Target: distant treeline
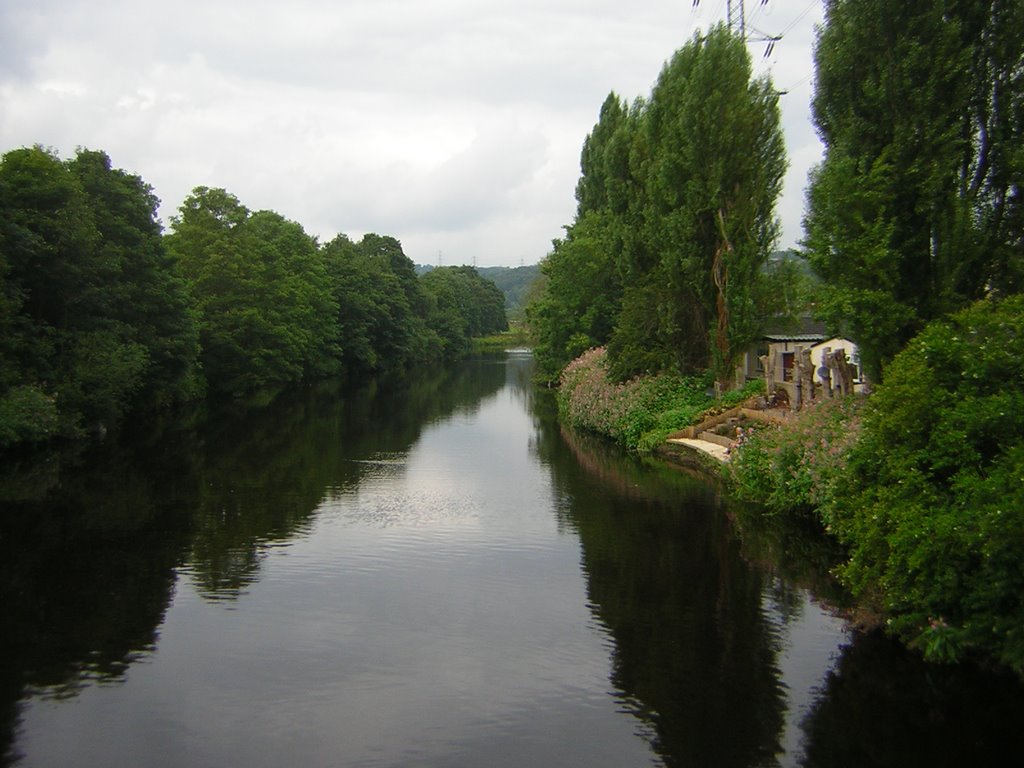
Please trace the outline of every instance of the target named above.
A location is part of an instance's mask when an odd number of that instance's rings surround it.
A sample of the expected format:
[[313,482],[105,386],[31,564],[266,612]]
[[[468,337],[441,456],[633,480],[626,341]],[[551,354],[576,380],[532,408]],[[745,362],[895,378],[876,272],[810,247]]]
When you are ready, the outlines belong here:
[[469,351],[471,338],[507,329],[504,293],[470,267],[439,268],[419,278],[397,239],[370,233],[355,243],[343,234],[322,245],[295,223],[272,211],[251,211],[225,189],[195,188],[163,234],[152,188],[138,176],[114,168],[103,151],[79,150],[73,159],[61,160],[54,152],[38,147],[13,150],[0,157],[0,448],[111,428],[130,414],[212,395],[238,396],[311,378],[389,375],[413,365],[455,359]]
[[[515,267],[504,267],[500,266],[476,268],[478,273],[484,278],[494,283],[503,293],[505,297],[505,308],[510,320],[522,319],[530,293],[541,274],[540,265],[534,264]],[[422,275],[437,267],[427,265],[417,265],[417,273]]]

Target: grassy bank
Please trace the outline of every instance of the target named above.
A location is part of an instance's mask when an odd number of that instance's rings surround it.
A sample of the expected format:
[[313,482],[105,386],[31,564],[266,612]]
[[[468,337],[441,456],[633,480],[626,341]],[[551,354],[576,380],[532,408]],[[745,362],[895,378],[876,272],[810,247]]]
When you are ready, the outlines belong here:
[[716,399],[709,392],[713,383],[709,375],[684,377],[665,373],[654,376],[638,377],[623,383],[616,383],[609,378],[605,348],[597,348],[586,352],[567,366],[561,377],[558,400],[561,418],[571,425],[610,437],[631,450],[648,453],[663,443],[668,434],[698,421],[711,413],[729,408],[762,391],[764,386],[759,382]]
[[508,331],[488,336],[471,339],[473,353],[501,352],[510,349],[518,349],[531,347],[531,343],[528,330],[523,324],[512,322]]

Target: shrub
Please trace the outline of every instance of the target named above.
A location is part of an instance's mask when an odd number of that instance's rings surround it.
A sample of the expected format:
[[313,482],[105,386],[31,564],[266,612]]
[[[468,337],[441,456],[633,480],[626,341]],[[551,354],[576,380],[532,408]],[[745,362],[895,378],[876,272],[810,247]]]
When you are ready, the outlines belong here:
[[8,447],[22,442],[37,442],[46,440],[54,435],[58,426],[58,413],[53,399],[35,387],[29,386],[17,386],[0,395],[0,448]]
[[733,452],[726,473],[737,496],[745,500],[758,502],[774,513],[790,511],[810,512],[830,500],[837,479],[845,468],[850,450],[856,442],[863,403],[861,396],[824,401],[804,409],[783,426],[758,430]]
[[682,376],[666,373],[649,376],[636,377],[620,384],[610,379],[605,348],[597,348],[588,351],[571,362],[563,371],[559,394],[560,413],[565,420],[574,426],[609,436],[631,450],[648,452],[663,442],[668,434],[698,420],[710,408],[730,407],[763,390],[763,384],[755,382],[716,401],[707,393],[712,383],[710,375]]
[[822,509],[823,517],[850,548],[850,559],[840,574],[858,598],[878,601],[891,617],[890,626],[899,636],[921,647],[927,656],[939,660],[957,659],[967,647],[982,648],[1020,672],[1024,671],[1024,364],[1024,295],[1000,301],[983,301],[945,321],[931,323],[887,368],[885,384],[871,397],[863,422],[863,435],[849,455],[849,469],[842,474]]

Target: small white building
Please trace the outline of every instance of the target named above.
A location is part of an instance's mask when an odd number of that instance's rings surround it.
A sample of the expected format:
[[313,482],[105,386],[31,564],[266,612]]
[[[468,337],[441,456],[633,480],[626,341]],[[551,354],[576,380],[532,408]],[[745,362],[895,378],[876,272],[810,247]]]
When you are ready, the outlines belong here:
[[[826,361],[826,353],[843,351],[848,362],[854,366],[854,389],[864,386],[863,377],[857,345],[845,338],[827,337],[823,323],[804,318],[794,330],[771,330],[741,356],[736,369],[736,382],[739,387],[748,380],[765,379],[768,392],[784,391],[794,408],[808,398],[799,385],[801,357],[804,352],[809,352],[810,378],[813,382],[814,392],[810,397],[828,397],[837,384],[831,377]],[[809,360],[804,355],[802,361],[806,369]],[[810,388],[804,383],[803,388]]]

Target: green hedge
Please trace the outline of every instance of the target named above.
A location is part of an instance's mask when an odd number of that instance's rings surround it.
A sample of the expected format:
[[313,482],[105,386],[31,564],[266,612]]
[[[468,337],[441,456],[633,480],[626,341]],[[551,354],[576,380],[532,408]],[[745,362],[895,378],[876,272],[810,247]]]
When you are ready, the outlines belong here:
[[812,513],[847,547],[848,558],[837,572],[863,607],[880,610],[893,634],[921,649],[929,660],[954,661],[978,650],[1024,674],[1024,295],[998,301],[984,301],[944,321],[932,323],[887,366],[885,382],[862,406],[856,398],[811,409],[780,430],[758,435],[734,454],[730,472],[737,494],[763,502],[771,512]]
[[886,384],[871,398],[862,435],[850,457],[850,465],[822,513],[850,549],[850,560],[841,573],[856,595],[878,599],[889,615],[892,629],[936,659],[956,659],[968,648],[983,648],[1020,672],[1024,672],[1024,295],[1000,301],[983,301],[945,321],[930,324],[886,369]]

